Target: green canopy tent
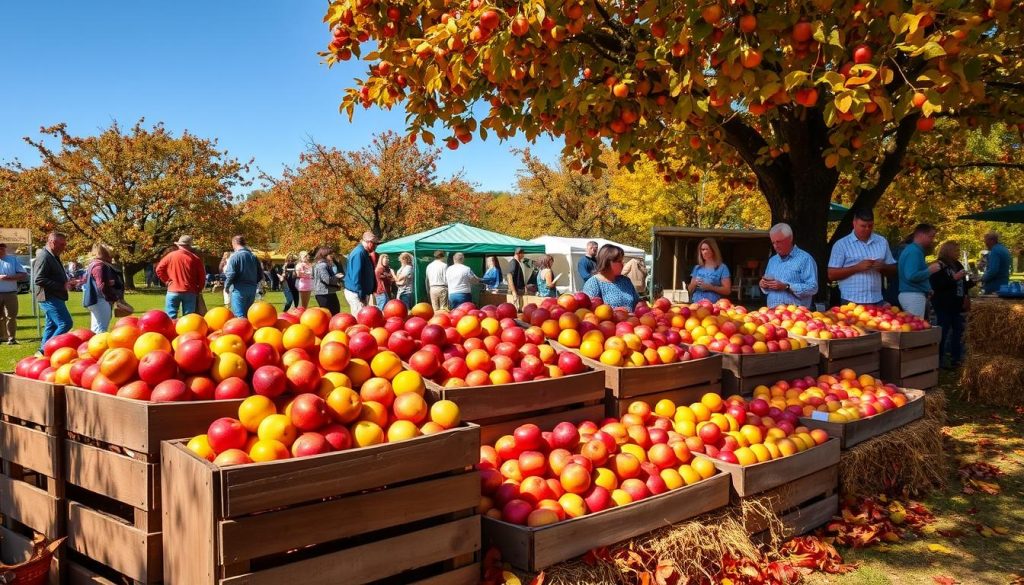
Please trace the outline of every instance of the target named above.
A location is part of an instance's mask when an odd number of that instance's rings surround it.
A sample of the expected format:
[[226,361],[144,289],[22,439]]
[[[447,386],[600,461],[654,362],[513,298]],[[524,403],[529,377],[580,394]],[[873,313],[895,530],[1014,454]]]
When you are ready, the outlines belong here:
[[831,201],[828,216],[828,221],[841,221],[845,215],[849,210],[849,208]]
[[404,251],[413,255],[416,272],[414,293],[415,303],[429,298],[425,285],[425,268],[433,259],[433,255],[436,250],[441,250],[447,253],[449,257],[456,252],[462,252],[466,257],[466,263],[478,276],[483,274],[484,257],[490,255],[511,256],[517,248],[523,248],[527,254],[543,254],[546,246],[460,223],[453,223],[436,228],[383,243],[376,248],[376,252],[389,254],[389,261],[394,266],[398,266],[398,255]]
[[1024,223],[1024,203],[1018,203],[984,211],[970,214],[961,215],[957,219],[1013,223]]

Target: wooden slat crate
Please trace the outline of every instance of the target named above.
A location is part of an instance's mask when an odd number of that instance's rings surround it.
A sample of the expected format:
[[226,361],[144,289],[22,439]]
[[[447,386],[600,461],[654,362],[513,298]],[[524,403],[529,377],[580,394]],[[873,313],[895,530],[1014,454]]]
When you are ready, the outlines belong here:
[[723,359],[723,369],[722,388],[724,393],[748,395],[759,385],[770,385],[780,380],[788,380],[808,376],[817,376],[819,372],[819,363],[818,350],[812,346],[796,350],[761,354],[720,354]]
[[65,389],[68,437],[64,444],[66,466],[65,474],[68,496],[68,548],[109,568],[120,577],[137,583],[156,583],[162,579],[162,540],[160,502],[160,441],[186,438],[205,432],[211,421],[224,416],[236,416],[240,400],[155,403],[127,399],[69,386]]
[[581,355],[578,350],[571,349],[549,340],[548,342],[559,351],[571,351],[579,355],[587,367],[604,372],[605,399],[607,416],[617,417],[625,412],[631,402],[641,400],[653,404],[666,397],[679,405],[692,403],[708,392],[721,393],[722,362],[720,355],[716,354],[703,358],[667,364],[638,367],[620,367],[610,366]]
[[64,535],[66,519],[63,473],[63,438],[65,431],[65,403],[63,386],[6,374],[0,382],[0,458],[2,465],[0,472],[0,513],[4,516],[7,527],[12,528],[11,521],[17,522],[50,539],[54,539]]
[[845,450],[869,439],[905,425],[923,417],[924,413],[924,392],[920,390],[906,389],[902,391],[911,399],[902,407],[889,410],[871,417],[845,423],[838,423],[818,420],[808,417],[800,417],[801,424],[809,428],[820,428],[826,430],[830,437],[835,437],[840,440],[841,448]]
[[927,390],[937,386],[940,363],[940,349],[938,344],[941,339],[941,329],[937,327],[911,332],[882,332],[882,347],[880,357],[880,374],[883,379],[906,387]]
[[[575,375],[518,383],[491,386],[446,388],[430,380],[426,380],[426,391],[428,402],[446,399],[455,402],[459,407],[462,420],[479,425],[483,436],[490,437],[495,434],[492,428],[511,429],[523,424],[546,420],[552,416],[566,420],[577,417],[584,410],[588,418],[592,416],[593,410],[587,407],[601,406],[605,395],[603,372],[595,370]],[[598,422],[602,416],[598,415],[592,419]]]
[[480,518],[476,510],[480,500],[479,475],[473,466],[479,461],[480,427],[468,424],[458,428],[405,441],[302,458],[220,468],[188,451],[184,441],[167,441],[162,447],[162,485],[164,528],[164,582],[168,585],[249,584],[362,584],[389,578],[405,583],[470,584],[479,581]]
[[820,369],[823,374],[834,374],[844,369],[851,369],[860,374],[878,375],[880,366],[880,351],[882,346],[881,335],[877,332],[870,332],[859,337],[825,340],[807,337],[798,337],[817,347],[820,353]]
[[526,571],[538,571],[559,562],[579,556],[594,548],[611,545],[665,526],[694,518],[702,514],[727,506],[729,502],[729,477],[720,473],[711,478],[636,502],[541,527],[529,527],[512,524],[488,517],[483,518],[484,542],[497,547],[501,551],[502,561]]

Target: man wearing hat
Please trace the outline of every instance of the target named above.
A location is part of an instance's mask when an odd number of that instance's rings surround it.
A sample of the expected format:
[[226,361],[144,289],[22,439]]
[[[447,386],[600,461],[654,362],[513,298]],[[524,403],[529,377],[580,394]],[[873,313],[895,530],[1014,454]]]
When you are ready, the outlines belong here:
[[17,292],[20,281],[27,280],[28,276],[25,269],[14,255],[7,255],[6,243],[0,242],[0,343],[5,343],[9,345],[16,345],[17,318],[19,308]]
[[371,255],[374,251],[379,240],[373,232],[365,231],[360,242],[348,256],[344,279],[344,293],[351,314],[355,315],[370,302],[369,298],[376,289],[375,261]]
[[156,268],[157,277],[167,285],[165,311],[172,319],[196,312],[198,295],[202,293],[206,279],[205,267],[200,257],[194,252],[192,236],[182,235],[174,244],[176,248],[161,259]]

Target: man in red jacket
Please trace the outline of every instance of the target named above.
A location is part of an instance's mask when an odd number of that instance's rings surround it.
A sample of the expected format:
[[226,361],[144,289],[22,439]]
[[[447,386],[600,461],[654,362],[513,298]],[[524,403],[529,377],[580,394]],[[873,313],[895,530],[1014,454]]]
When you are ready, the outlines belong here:
[[197,299],[205,286],[206,275],[202,260],[193,250],[191,236],[183,235],[175,243],[177,249],[171,252],[161,259],[156,268],[156,273],[159,279],[167,284],[167,291],[165,309],[166,313],[172,318],[178,318],[180,306],[180,317],[196,312]]

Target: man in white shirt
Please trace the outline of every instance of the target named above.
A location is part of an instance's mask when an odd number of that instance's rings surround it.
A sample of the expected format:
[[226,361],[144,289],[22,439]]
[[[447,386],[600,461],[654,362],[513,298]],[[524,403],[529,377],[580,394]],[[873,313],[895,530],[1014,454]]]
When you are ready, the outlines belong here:
[[447,265],[445,261],[446,253],[440,250],[434,252],[435,260],[430,263],[425,270],[426,282],[431,304],[434,311],[448,310],[449,304],[447,282],[446,277]]
[[891,275],[896,273],[896,264],[887,241],[883,237],[873,233],[873,214],[871,210],[861,209],[855,212],[852,232],[839,240],[834,244],[828,264],[828,277],[830,281],[838,281],[840,290],[841,304],[854,303],[864,305],[872,305],[881,304],[883,300],[882,287],[882,274]]
[[473,283],[479,282],[479,278],[475,275],[469,267],[464,264],[464,253],[455,253],[453,256],[453,264],[447,268],[446,273],[448,300],[450,307],[456,307],[467,302],[472,302],[471,287]]
[[11,345],[16,345],[17,318],[19,310],[18,293],[19,282],[23,281],[28,279],[28,273],[15,256],[6,254],[7,250],[6,243],[0,242],[0,343]]

